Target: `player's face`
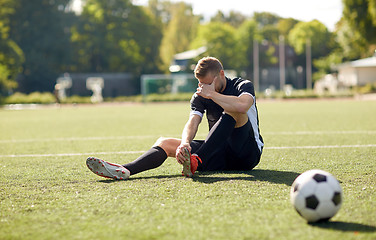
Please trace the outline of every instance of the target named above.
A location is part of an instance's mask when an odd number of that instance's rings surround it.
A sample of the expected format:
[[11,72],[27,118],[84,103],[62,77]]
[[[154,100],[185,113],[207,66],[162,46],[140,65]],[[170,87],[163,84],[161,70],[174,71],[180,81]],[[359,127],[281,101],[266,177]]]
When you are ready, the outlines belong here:
[[225,79],[223,70],[218,73],[214,73],[210,72],[204,77],[197,78],[199,82],[199,86],[200,84],[204,84],[211,85],[214,81],[215,83],[215,87],[214,85],[215,91],[220,92],[224,87],[224,79]]
[[204,84],[211,85],[214,80],[214,78],[219,74],[214,74],[211,72],[210,72],[204,77],[202,77],[198,78],[199,83]]

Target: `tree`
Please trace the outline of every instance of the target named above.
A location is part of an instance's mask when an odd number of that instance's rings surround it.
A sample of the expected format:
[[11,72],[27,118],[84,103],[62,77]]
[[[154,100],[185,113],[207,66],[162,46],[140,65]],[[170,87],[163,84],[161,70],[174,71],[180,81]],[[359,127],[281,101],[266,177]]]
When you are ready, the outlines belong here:
[[254,41],[256,38],[259,42],[260,40],[260,36],[258,35],[257,24],[254,20],[246,20],[237,30],[237,35],[239,47],[239,69],[245,70],[249,76],[253,71],[253,47]]
[[336,50],[334,50],[327,56],[317,59],[316,58],[313,62],[313,64],[317,70],[318,71],[313,74],[313,79],[316,80],[320,79],[320,78],[329,73],[331,73],[334,66],[341,63],[343,59],[342,58],[341,53]]
[[153,17],[149,14],[141,7],[133,5],[130,0],[113,1],[101,0],[88,0],[80,17],[80,22],[72,28],[72,41],[76,50],[78,62],[75,71],[102,72],[130,72],[135,74],[139,74],[143,72],[152,72],[157,69],[158,55],[158,49],[161,37],[161,30],[159,25],[154,21]]
[[277,28],[278,30],[280,35],[283,35],[288,41],[287,37],[289,34],[289,33],[299,21],[295,19],[291,18],[287,18],[285,19],[283,18],[279,20],[277,24]]
[[178,2],[180,3],[171,4],[169,11],[171,15],[171,19],[168,23],[166,28],[164,32],[163,38],[160,49],[160,57],[163,63],[162,67],[166,72],[174,56],[177,53],[189,50],[191,42],[196,35],[199,23],[200,17],[193,14],[192,7],[183,2]]
[[328,31],[326,27],[320,22],[318,20],[314,20],[310,22],[301,22],[295,25],[295,26],[290,32],[288,38],[289,42],[294,48],[297,54],[300,54],[301,57],[306,54],[306,45],[309,40],[311,44],[311,54],[313,65],[313,79],[316,80],[320,78],[327,73],[329,73],[333,64],[338,63],[342,59],[338,54],[338,45],[335,41],[334,35]]
[[336,39],[342,50],[340,54],[344,59],[349,60],[353,60],[357,59],[361,57],[365,57],[369,55],[368,49],[370,45],[364,37],[359,31],[353,30],[351,26],[342,18],[337,24]]
[[22,64],[24,60],[24,56],[22,51],[16,43],[11,39],[9,35],[10,25],[10,17],[15,11],[14,0],[2,0],[0,3],[0,96],[5,92],[13,89],[17,87],[17,83],[15,80],[17,75],[22,69]]
[[25,0],[14,0],[15,11],[10,15],[10,27],[9,36],[23,51],[25,58],[22,71],[21,76],[18,80],[19,86],[18,90],[23,92],[42,91],[52,91],[56,77],[68,64],[70,51],[69,36],[69,26],[65,25],[70,22],[66,19],[73,17],[73,14],[66,11],[70,0],[56,0],[52,1],[38,0],[33,1]]
[[215,16],[214,15],[211,19],[211,22],[217,22],[228,23],[232,26],[236,28],[237,28],[248,18],[241,13],[236,11],[230,11],[228,15],[225,15],[222,11],[218,11]]
[[148,3],[148,8],[149,10],[152,14],[157,19],[163,23],[164,27],[167,27],[172,18],[174,14],[173,8],[175,5],[169,1],[161,0],[149,0]]
[[367,41],[371,43],[376,43],[376,4],[375,0],[343,0],[343,17],[352,29],[352,30],[356,31],[360,33],[360,35],[364,36]]
[[236,36],[236,29],[227,23],[212,22],[201,26],[200,27],[196,38],[192,44],[192,48],[197,48],[203,46],[207,46],[207,54],[216,57],[221,60],[224,66],[228,69],[234,69],[238,68],[239,61],[239,55],[242,55],[239,51],[239,47]]
[[261,28],[268,25],[277,25],[279,21],[281,18],[277,15],[272,13],[266,12],[255,12],[253,18],[259,25]]
[[321,57],[326,56],[330,49],[333,40],[330,33],[324,24],[323,24],[317,20],[314,20],[309,22],[300,22],[296,24],[289,34],[288,39],[289,42],[298,54],[302,54],[305,52],[307,40],[309,39],[311,43],[312,53],[312,58],[317,58]]
[[259,60],[260,66],[263,66],[265,68],[270,67],[278,62],[278,59],[276,49],[279,44],[279,37],[281,34],[278,28],[278,24],[283,19],[276,15],[271,13],[265,12],[256,12],[252,18],[258,23],[258,40],[260,44],[259,47]]
[[337,30],[336,32],[338,36],[337,40],[343,49],[343,55],[346,59],[351,60],[372,55],[374,53],[376,41],[376,2],[373,0],[343,0],[343,17],[337,25]]

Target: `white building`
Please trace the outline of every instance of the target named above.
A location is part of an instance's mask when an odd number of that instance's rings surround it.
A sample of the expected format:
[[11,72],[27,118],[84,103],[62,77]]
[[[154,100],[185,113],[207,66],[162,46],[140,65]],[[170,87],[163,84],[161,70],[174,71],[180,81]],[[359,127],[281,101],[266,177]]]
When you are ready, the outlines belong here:
[[369,83],[376,83],[376,54],[372,57],[358,60],[341,64],[337,66],[338,72],[338,79],[340,83],[347,87],[356,86],[361,86],[365,85]]

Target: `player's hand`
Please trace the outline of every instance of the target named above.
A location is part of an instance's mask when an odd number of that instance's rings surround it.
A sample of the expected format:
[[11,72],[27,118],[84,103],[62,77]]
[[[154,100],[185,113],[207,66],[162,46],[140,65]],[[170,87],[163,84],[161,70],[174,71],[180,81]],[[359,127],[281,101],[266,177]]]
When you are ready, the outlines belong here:
[[218,76],[215,76],[212,83],[211,84],[207,84],[199,83],[196,93],[196,94],[205,98],[206,98],[210,99],[212,95],[213,92],[215,92],[215,87]]
[[183,163],[186,159],[185,156],[185,152],[184,150],[185,148],[188,149],[189,153],[191,152],[191,148],[189,144],[188,143],[186,144],[182,144],[177,148],[176,153],[176,158],[178,163],[183,164]]

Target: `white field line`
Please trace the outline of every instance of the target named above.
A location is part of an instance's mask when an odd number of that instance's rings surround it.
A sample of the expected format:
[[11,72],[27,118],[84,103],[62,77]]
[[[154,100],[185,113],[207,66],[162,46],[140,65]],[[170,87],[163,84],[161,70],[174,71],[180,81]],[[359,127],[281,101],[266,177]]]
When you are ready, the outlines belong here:
[[[161,136],[155,135],[140,135],[138,136],[113,136],[91,137],[76,137],[54,138],[32,139],[10,139],[0,140],[0,144],[3,143],[18,143],[39,142],[63,141],[89,141],[112,140],[117,140],[138,139],[142,139],[157,138]],[[286,131],[278,132],[261,132],[261,135],[320,135],[343,134],[363,134],[372,135],[376,134],[376,131],[371,131],[356,130],[352,131],[302,131],[290,132]],[[205,138],[205,135],[201,134],[200,133],[199,137]],[[171,136],[174,137],[180,137],[178,136]],[[165,136],[168,137],[170,136]]]
[[21,143],[36,142],[40,142],[61,141],[78,141],[107,140],[117,140],[138,139],[157,138],[160,136],[152,135],[143,135],[139,136],[118,136],[98,137],[75,137],[57,138],[53,138],[33,139],[16,139],[4,140],[0,140],[0,143]]
[[[102,152],[80,153],[69,153],[47,154],[30,154],[8,155],[0,155],[0,158],[12,158],[33,157],[54,157],[75,156],[87,156],[87,157],[95,155],[101,155],[122,154],[140,154],[145,152],[147,150],[142,150],[144,151],[129,151],[107,152]],[[341,148],[369,148],[376,147],[376,144],[367,144],[363,145],[334,145],[312,146],[291,146],[269,147],[265,147],[264,150],[278,150],[299,149],[320,149]]]
[[55,157],[74,156],[87,156],[87,157],[95,155],[101,155],[120,154],[140,154],[146,152],[144,151],[120,151],[118,152],[101,152],[81,153],[68,153],[48,154],[30,154],[10,155],[0,155],[0,158],[11,158],[32,157]]
[[368,131],[362,130],[350,130],[348,131],[300,131],[292,132],[288,131],[276,132],[264,132],[266,133],[261,132],[261,135],[265,134],[266,135],[322,135],[341,134],[364,134],[371,135],[376,134],[376,131],[371,131],[373,130]]
[[271,147],[265,147],[264,149],[276,150],[293,149],[313,149],[338,148],[367,148],[376,147],[376,144],[366,144],[362,145],[330,145],[312,146],[289,146]]

